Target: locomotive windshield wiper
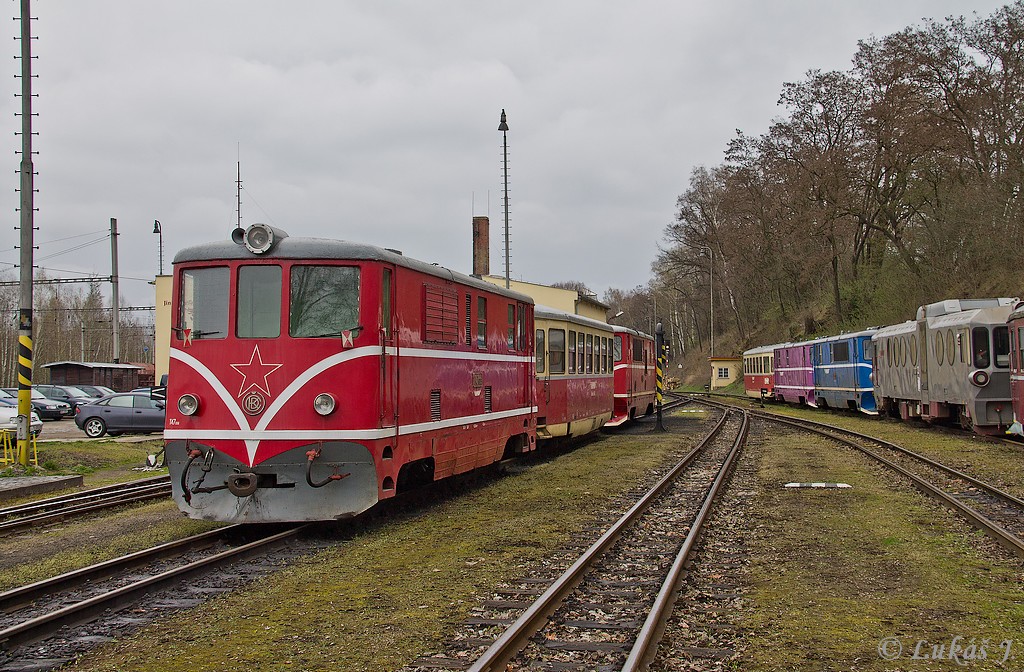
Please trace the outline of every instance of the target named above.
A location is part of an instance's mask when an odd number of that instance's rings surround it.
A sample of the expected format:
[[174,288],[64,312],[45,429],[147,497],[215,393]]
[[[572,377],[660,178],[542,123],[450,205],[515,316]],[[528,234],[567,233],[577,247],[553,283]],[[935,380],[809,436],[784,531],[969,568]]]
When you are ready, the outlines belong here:
[[[219,335],[223,332],[217,331],[213,331],[191,330],[190,335],[192,339],[198,338],[200,339],[207,336]],[[176,326],[172,326],[171,328],[179,338],[184,338],[188,329]]]
[[364,327],[360,325],[347,329],[337,330],[319,334],[302,336],[308,338],[321,338],[335,336],[341,337],[344,331],[348,331],[353,338],[358,336]]

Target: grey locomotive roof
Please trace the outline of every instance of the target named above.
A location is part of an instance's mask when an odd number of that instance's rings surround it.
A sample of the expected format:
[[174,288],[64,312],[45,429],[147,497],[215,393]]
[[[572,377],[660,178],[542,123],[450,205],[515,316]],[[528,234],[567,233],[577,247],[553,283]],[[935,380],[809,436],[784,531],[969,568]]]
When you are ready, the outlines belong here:
[[534,311],[535,318],[553,320],[565,321],[580,325],[611,332],[612,330],[612,325],[596,320],[550,307],[537,304]]
[[228,240],[198,245],[182,249],[175,255],[173,263],[232,260],[297,259],[305,260],[324,259],[374,261],[389,263],[500,295],[519,301],[532,304],[534,299],[526,295],[505,289],[471,276],[456,272],[441,266],[417,260],[389,250],[371,245],[332,239],[287,236],[279,239],[269,252],[258,255],[251,252],[244,246]]
[[1016,302],[1015,298],[1001,298],[965,299],[950,299],[929,304],[919,307],[917,314],[917,319],[928,317],[933,317],[963,311],[1012,305]]

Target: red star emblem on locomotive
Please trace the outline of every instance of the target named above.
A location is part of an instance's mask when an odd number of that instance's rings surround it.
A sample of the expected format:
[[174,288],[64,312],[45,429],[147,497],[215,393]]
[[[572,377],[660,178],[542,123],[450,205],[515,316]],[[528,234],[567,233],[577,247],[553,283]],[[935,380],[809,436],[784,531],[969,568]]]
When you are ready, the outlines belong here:
[[263,362],[257,344],[250,359],[247,364],[233,364],[229,365],[244,377],[237,395],[239,398],[254,387],[268,396],[272,397],[267,380],[268,376],[282,366],[282,364],[268,364]]

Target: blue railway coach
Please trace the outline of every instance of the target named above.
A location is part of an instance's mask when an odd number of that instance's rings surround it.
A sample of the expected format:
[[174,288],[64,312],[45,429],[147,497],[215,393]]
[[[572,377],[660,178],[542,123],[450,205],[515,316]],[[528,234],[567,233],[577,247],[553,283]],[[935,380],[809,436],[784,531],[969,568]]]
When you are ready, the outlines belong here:
[[877,414],[873,383],[871,378],[873,353],[872,336],[877,330],[871,329],[864,331],[825,338],[812,344],[812,359],[814,371],[814,383],[816,404],[820,407],[849,408],[871,414]]

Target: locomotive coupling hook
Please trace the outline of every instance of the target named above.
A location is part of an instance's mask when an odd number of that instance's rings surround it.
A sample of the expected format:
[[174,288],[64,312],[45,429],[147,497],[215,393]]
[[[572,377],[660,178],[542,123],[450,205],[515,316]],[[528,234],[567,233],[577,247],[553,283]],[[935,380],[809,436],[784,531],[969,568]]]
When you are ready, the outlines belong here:
[[258,486],[258,476],[254,473],[236,473],[228,476],[226,483],[228,488],[231,493],[238,497],[246,497],[252,495],[256,490]]

